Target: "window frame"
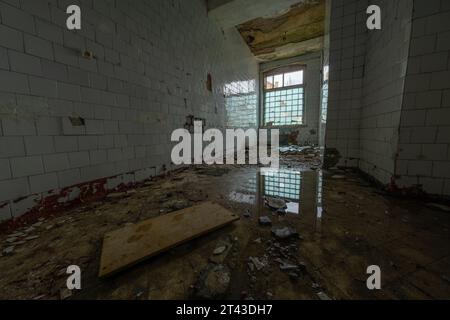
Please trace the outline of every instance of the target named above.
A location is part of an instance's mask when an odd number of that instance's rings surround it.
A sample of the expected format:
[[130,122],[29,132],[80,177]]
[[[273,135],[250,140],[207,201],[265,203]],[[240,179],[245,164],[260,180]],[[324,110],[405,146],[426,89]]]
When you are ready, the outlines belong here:
[[[262,73],[262,123],[263,127],[269,128],[284,127],[302,126],[306,126],[304,114],[305,114],[306,90],[305,76],[306,72],[306,65],[302,64],[291,64],[293,65],[284,66],[268,70]],[[275,124],[271,126],[269,126],[266,120],[266,93],[294,89],[298,89],[296,88],[303,89],[302,100],[302,108],[301,112],[302,118],[302,122],[295,124],[285,124],[279,125]],[[298,85],[283,86],[280,87],[276,88],[266,89],[266,81],[267,77],[274,76],[282,74],[283,80],[283,85],[284,83],[285,74],[297,71],[302,71],[302,83]]]

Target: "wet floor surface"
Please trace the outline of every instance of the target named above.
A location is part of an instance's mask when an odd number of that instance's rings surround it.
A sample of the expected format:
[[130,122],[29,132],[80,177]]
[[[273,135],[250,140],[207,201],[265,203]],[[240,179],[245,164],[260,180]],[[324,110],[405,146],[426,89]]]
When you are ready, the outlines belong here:
[[[290,161],[279,170],[273,171],[247,166],[204,167],[181,170],[166,177],[158,178],[144,186],[124,193],[112,194],[103,200],[86,204],[0,236],[3,254],[0,258],[0,299],[194,299],[198,298],[259,299],[450,299],[450,244],[449,237],[450,213],[434,208],[423,202],[385,196],[351,171],[323,171]],[[103,234],[124,226],[203,202],[214,201],[242,217],[237,222],[150,259],[111,278],[101,280],[97,278]],[[79,265],[82,271],[82,290],[70,293],[66,291],[66,268],[70,265]],[[369,276],[366,271],[371,264],[381,268],[381,290],[368,290],[366,281]]]

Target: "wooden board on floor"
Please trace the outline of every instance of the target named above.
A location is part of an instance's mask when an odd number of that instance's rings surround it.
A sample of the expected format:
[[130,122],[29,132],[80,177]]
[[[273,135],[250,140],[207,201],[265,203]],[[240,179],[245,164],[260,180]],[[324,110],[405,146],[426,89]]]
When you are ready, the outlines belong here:
[[205,202],[205,203],[141,222],[106,234],[104,238],[101,258],[99,276],[104,277],[109,276],[144,260],[176,246],[212,231],[220,228],[240,218],[236,215],[219,205],[211,202]]

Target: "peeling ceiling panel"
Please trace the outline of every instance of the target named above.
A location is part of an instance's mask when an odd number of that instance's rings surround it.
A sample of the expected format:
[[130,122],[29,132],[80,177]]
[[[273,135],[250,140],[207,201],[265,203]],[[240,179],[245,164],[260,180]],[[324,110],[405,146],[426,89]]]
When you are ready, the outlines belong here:
[[325,0],[310,0],[296,4],[283,13],[272,17],[265,17],[257,18],[239,25],[237,27],[242,36],[247,43],[254,55],[260,60],[265,61],[287,58],[303,54],[320,50],[323,48],[323,37],[325,29]]
[[268,17],[280,14],[280,13],[285,12],[293,5],[307,0],[207,0],[208,11],[209,9],[208,15],[217,21],[222,28],[226,29],[231,28],[243,23],[259,17]]

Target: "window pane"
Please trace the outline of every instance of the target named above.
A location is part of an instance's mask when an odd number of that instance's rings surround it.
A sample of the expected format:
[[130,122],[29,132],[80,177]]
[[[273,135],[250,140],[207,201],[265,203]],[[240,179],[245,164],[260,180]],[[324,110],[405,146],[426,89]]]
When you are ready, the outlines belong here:
[[296,72],[285,73],[284,78],[284,86],[288,86],[299,85],[303,84],[303,71],[294,71]]
[[278,74],[280,75],[275,75],[274,78],[274,88],[281,88],[283,85],[283,74]]
[[265,89],[272,89],[274,88],[273,81],[273,76],[267,76],[265,79]]
[[303,123],[303,107],[304,101],[303,88],[293,88],[291,89],[282,89],[265,93],[264,106],[264,113],[265,125],[269,125],[270,123],[275,126],[288,125],[297,125]]

